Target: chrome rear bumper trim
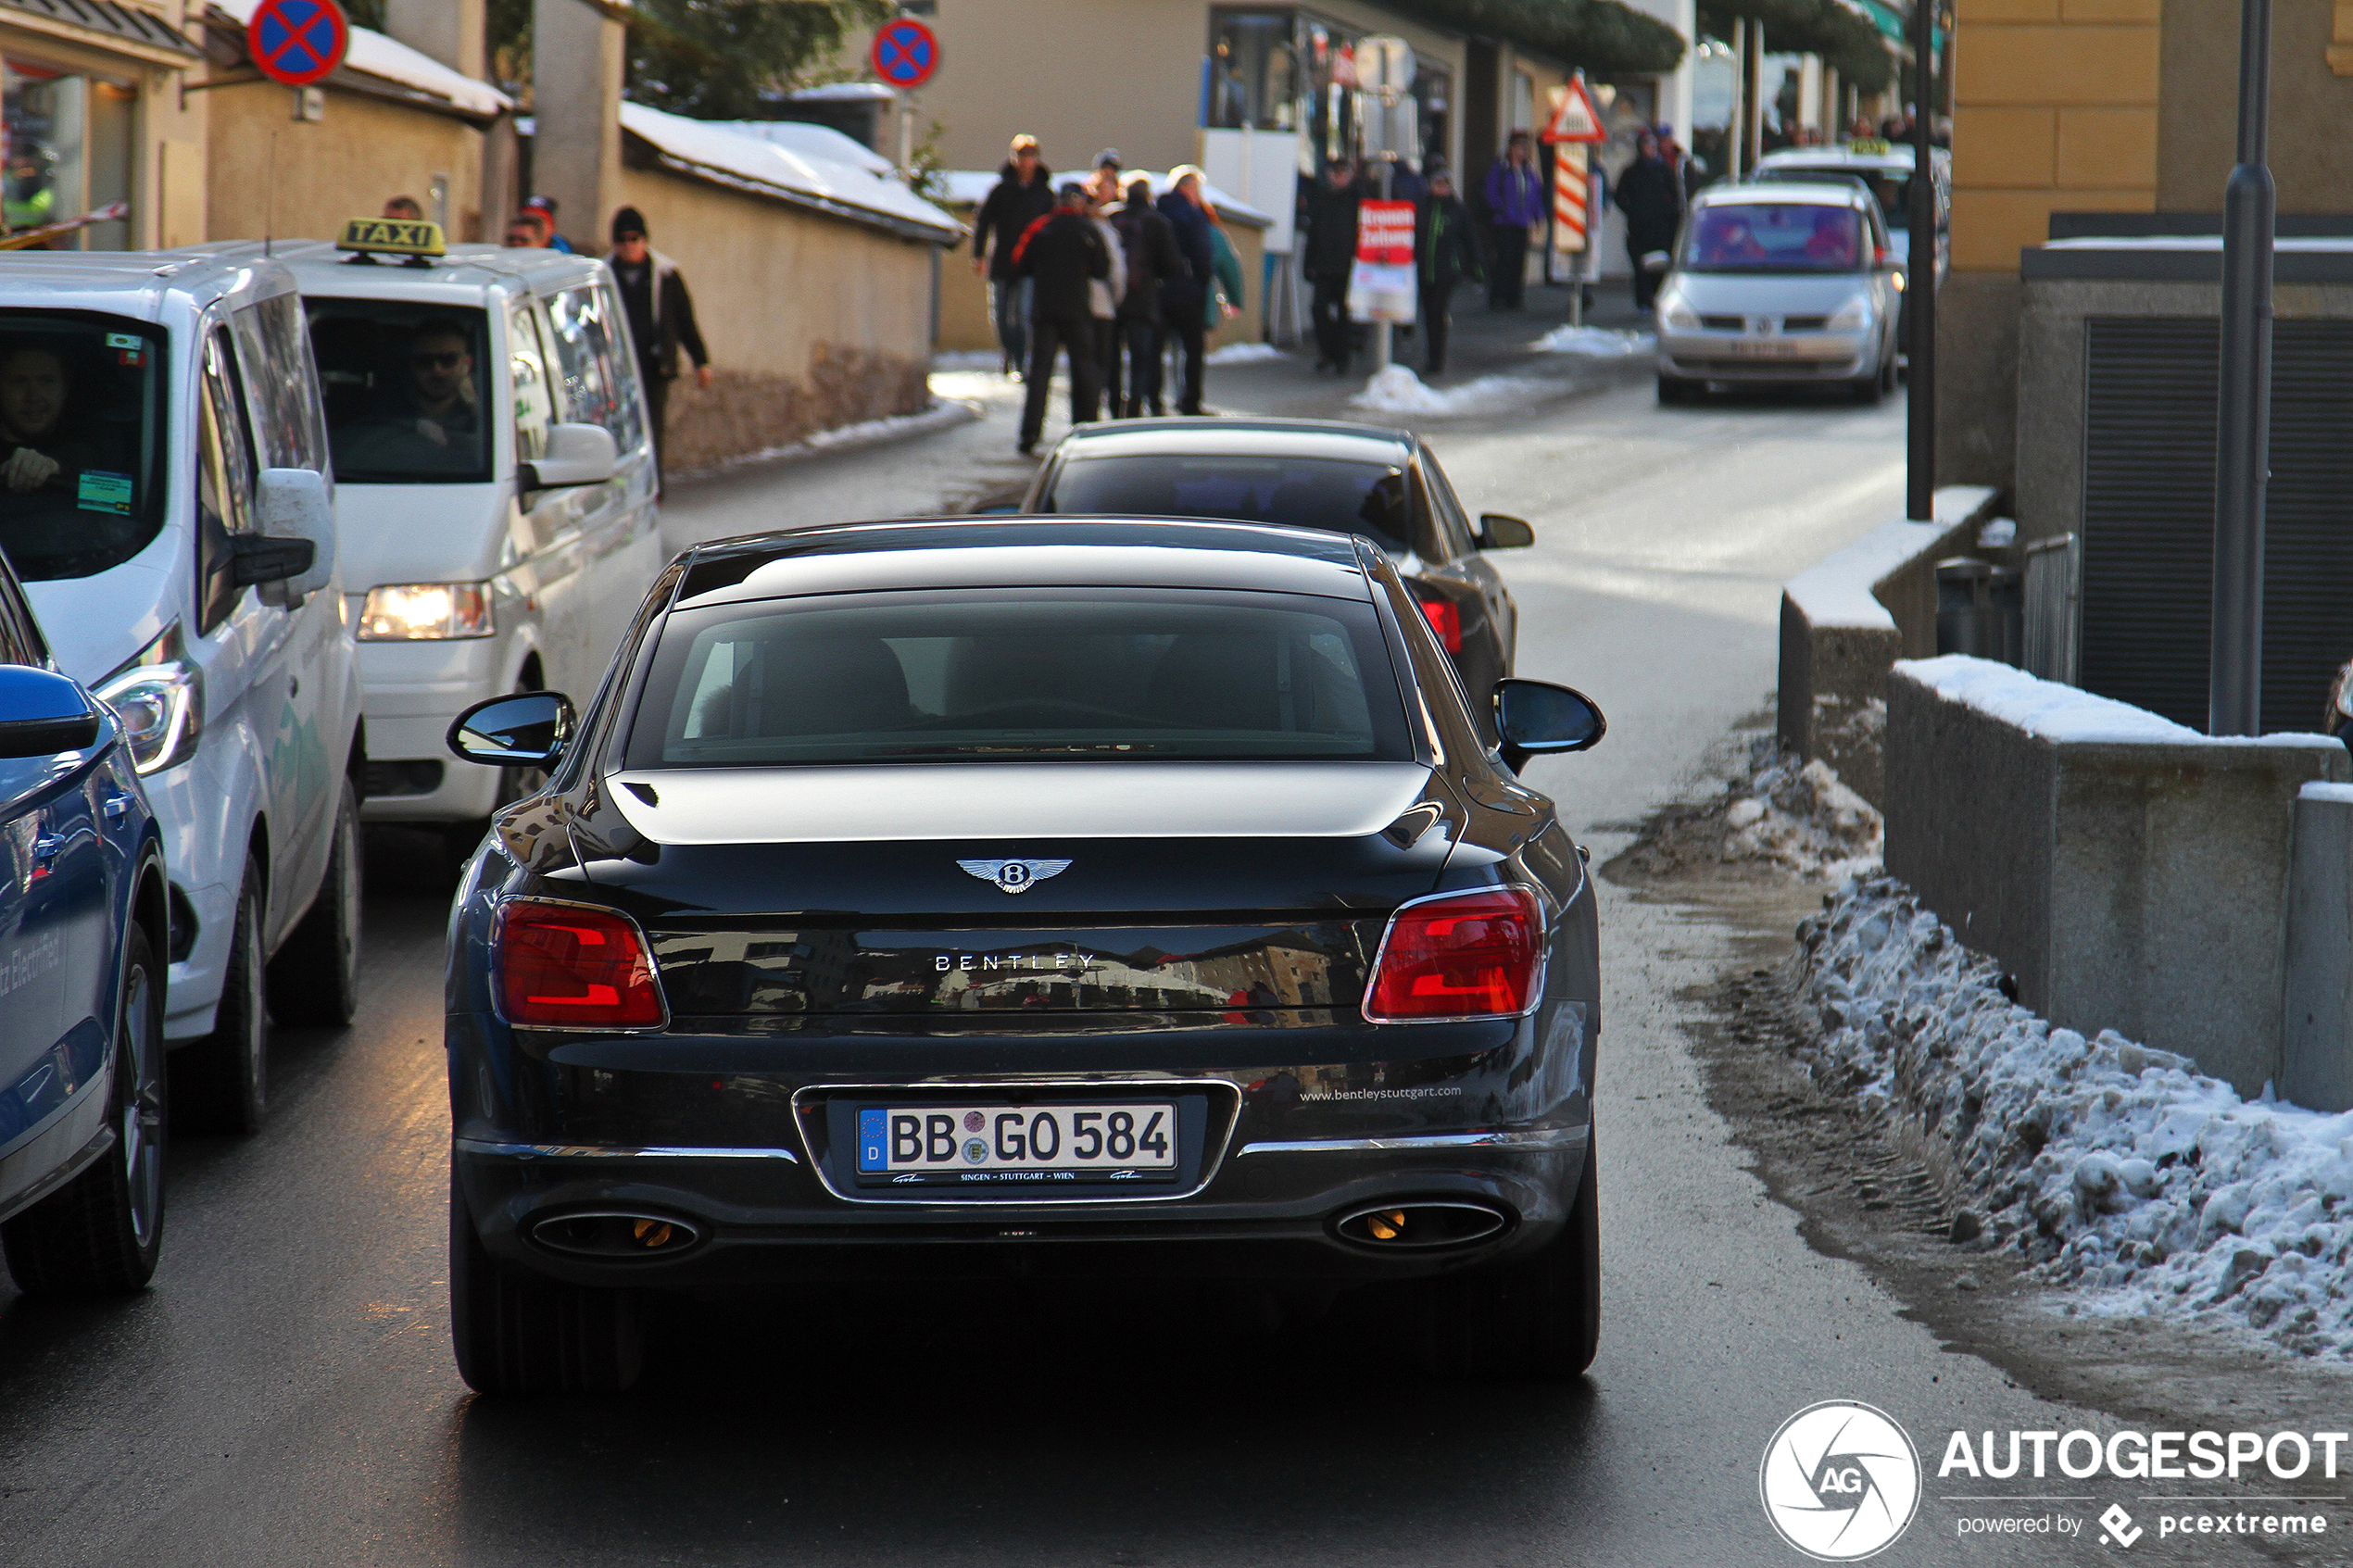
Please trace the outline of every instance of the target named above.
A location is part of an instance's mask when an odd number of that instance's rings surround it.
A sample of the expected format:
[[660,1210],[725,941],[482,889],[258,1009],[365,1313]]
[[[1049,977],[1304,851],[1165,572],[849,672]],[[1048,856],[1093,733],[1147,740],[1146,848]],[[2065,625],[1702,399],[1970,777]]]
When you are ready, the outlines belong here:
[[459,1136],[452,1141],[457,1152],[510,1158],[597,1159],[693,1159],[777,1160],[799,1164],[799,1154],[787,1148],[692,1147],[576,1146],[501,1142]]
[[1387,1151],[1473,1148],[1548,1148],[1571,1147],[1582,1144],[1588,1135],[1584,1128],[1565,1128],[1518,1132],[1496,1131],[1377,1138],[1265,1141],[1248,1144],[1237,1150],[1237,1158],[1259,1154]]

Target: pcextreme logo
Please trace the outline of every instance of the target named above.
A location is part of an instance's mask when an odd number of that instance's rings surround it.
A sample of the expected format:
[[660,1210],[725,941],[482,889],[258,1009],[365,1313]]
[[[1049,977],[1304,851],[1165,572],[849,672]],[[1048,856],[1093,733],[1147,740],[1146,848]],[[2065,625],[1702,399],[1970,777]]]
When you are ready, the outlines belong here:
[[1891,1418],[1874,1407],[1852,1401],[1828,1400],[1805,1408],[1780,1425],[1767,1446],[1759,1473],[1760,1496],[1767,1516],[1781,1537],[1798,1551],[1821,1562],[1849,1562],[1868,1558],[1895,1541],[1911,1523],[1921,1492],[1921,1464],[1907,1434]]

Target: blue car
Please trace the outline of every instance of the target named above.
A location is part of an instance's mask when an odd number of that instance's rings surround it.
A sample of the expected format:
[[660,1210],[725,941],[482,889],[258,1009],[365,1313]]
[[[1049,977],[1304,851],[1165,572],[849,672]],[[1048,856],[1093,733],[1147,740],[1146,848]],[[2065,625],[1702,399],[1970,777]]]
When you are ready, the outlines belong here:
[[154,1273],[164,1218],[164,984],[170,937],[161,837],[122,739],[123,720],[56,669],[13,572],[0,563],[0,1250],[19,1288],[31,1295],[84,1296],[139,1290]]

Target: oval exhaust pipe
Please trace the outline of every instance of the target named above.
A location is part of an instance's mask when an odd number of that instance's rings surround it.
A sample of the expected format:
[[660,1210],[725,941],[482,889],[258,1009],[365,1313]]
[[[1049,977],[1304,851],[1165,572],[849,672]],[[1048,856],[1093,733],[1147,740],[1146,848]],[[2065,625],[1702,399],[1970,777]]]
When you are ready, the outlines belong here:
[[629,1211],[604,1210],[561,1214],[538,1221],[529,1228],[529,1238],[538,1245],[567,1255],[608,1259],[625,1259],[673,1255],[688,1249],[700,1239],[700,1231],[695,1224],[673,1215]]
[[1344,1240],[1384,1250],[1437,1248],[1467,1245],[1497,1235],[1512,1222],[1509,1213],[1487,1204],[1464,1200],[1437,1200],[1383,1204],[1351,1212],[1338,1222],[1336,1228]]

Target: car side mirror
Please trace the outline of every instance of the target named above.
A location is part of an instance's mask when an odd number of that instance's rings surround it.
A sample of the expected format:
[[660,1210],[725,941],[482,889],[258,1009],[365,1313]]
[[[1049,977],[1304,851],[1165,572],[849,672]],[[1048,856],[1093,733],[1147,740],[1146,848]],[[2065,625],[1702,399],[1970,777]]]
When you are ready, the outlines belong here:
[[83,749],[97,743],[105,714],[76,682],[54,671],[33,666],[0,665],[0,759],[19,759],[50,757],[61,752]]
[[1495,730],[1506,765],[1517,772],[1532,756],[1571,753],[1590,749],[1604,737],[1607,725],[1597,705],[1579,692],[1564,686],[1522,679],[1506,679],[1496,683],[1493,694]]
[[[336,558],[336,526],[333,503],[325,476],[315,470],[273,467],[262,470],[258,483],[258,545],[287,546],[308,545],[308,553],[286,548],[271,554],[236,543],[235,581],[240,584],[283,581],[290,600],[324,589],[333,578]],[[268,576],[248,574],[267,571]]]
[[497,697],[472,706],[459,714],[447,731],[447,742],[453,754],[462,759],[484,765],[548,768],[560,761],[572,738],[576,714],[569,698],[559,692],[535,691]]
[[1483,550],[1525,547],[1534,545],[1535,537],[1532,526],[1524,521],[1504,514],[1481,514],[1478,546]]
[[600,426],[584,423],[555,423],[548,428],[545,451],[537,459],[519,465],[519,485],[522,491],[601,484],[613,479],[618,466],[618,448],[610,432]]

